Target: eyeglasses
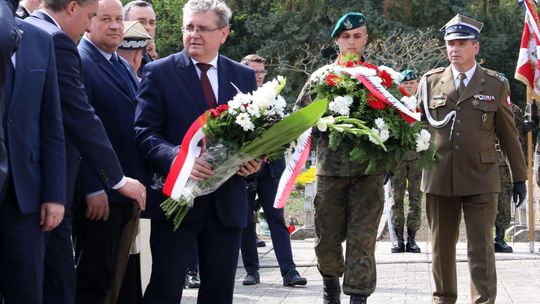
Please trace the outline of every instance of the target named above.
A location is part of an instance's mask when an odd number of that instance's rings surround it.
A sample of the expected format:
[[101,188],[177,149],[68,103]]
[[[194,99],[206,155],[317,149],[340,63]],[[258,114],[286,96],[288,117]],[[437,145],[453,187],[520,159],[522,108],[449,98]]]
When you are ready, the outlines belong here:
[[254,72],[258,75],[267,75],[267,71],[265,70],[263,71],[256,71]]
[[185,34],[192,34],[196,32],[199,34],[206,34],[222,29],[218,27],[214,28],[196,27],[189,26],[185,27],[182,27],[182,32]]

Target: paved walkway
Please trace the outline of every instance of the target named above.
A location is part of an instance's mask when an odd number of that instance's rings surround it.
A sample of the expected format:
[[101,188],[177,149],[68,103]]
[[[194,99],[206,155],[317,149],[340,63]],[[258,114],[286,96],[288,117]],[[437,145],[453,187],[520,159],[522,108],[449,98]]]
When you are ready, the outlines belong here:
[[[243,304],[259,303],[264,304],[291,304],[322,303],[322,280],[317,270],[313,246],[315,240],[309,239],[304,241],[292,241],[293,252],[298,271],[308,279],[308,285],[304,287],[283,287],[275,255],[271,246],[271,242],[267,242],[267,247],[259,248],[261,264],[261,284],[254,286],[243,286],[242,283],[245,273],[240,261],[236,279],[234,303]],[[431,272],[431,255],[426,242],[418,242],[424,253],[418,254],[407,253],[401,254],[390,254],[390,243],[379,241],[377,245],[376,253],[378,277],[377,288],[374,294],[368,299],[368,303],[400,304],[409,303],[413,304],[431,303],[431,295],[434,287]],[[497,303],[540,304],[540,255],[538,251],[538,243],[536,243],[535,253],[529,253],[529,243],[515,243],[513,254],[496,254],[498,282],[498,292]],[[458,246],[458,259],[459,295],[457,303],[470,303],[468,267],[466,261],[466,243],[460,242]],[[143,242],[142,262],[143,286],[147,285],[151,263],[148,243],[149,226],[147,221],[143,221],[141,231]],[[196,303],[197,289],[185,289],[182,303]],[[342,303],[348,303],[348,296],[342,296]]]

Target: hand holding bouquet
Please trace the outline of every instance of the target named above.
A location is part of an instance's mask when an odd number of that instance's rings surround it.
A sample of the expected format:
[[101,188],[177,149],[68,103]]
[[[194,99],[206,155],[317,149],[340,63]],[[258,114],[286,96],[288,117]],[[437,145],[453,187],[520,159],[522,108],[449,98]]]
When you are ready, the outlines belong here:
[[[221,105],[204,113],[194,122],[184,137],[180,149],[166,181],[163,192],[169,198],[160,205],[166,216],[173,219],[174,229],[179,227],[183,219],[193,204],[196,197],[212,193],[239,170],[246,161],[266,157],[270,159],[280,157],[289,146],[291,142],[295,140],[306,130],[315,125],[327,108],[327,102],[322,100],[287,116],[284,115],[285,101],[279,94],[286,83],[284,77],[279,77],[267,83],[252,93],[239,93],[226,105]],[[205,174],[203,178],[190,178],[195,162],[199,165],[204,162],[209,165],[213,174]]]

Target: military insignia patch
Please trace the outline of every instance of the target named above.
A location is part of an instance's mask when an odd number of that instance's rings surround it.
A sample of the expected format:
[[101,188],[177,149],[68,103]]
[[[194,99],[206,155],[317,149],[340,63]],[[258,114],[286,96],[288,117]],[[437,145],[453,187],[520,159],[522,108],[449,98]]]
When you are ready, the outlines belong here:
[[489,95],[482,95],[478,94],[473,96],[475,97],[474,98],[481,101],[485,101],[490,102],[495,100],[495,96]]
[[472,105],[475,107],[477,107],[479,104],[478,99],[477,101],[476,99],[472,101]]
[[353,25],[349,19],[346,19],[343,24],[346,29],[348,30],[352,29]]

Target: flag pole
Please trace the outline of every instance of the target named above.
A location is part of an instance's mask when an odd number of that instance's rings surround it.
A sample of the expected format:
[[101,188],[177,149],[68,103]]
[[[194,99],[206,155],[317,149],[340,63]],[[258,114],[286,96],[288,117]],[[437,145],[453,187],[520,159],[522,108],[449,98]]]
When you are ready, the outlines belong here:
[[[529,247],[530,253],[534,253],[534,237],[535,231],[534,218],[533,195],[533,190],[532,167],[532,132],[527,132],[527,151],[528,173],[528,198],[529,220]],[[529,105],[528,120],[531,121],[531,112],[532,102],[533,102],[531,89],[527,86],[527,104]],[[513,215],[516,216],[516,214]]]

